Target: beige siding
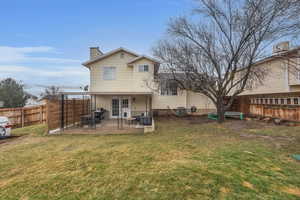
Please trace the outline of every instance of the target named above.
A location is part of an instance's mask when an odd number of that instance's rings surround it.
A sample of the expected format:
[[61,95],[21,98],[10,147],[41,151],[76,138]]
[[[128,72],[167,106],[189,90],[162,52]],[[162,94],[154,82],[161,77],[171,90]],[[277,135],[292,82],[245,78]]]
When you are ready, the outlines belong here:
[[215,106],[213,102],[209,98],[202,94],[192,92],[188,91],[190,92],[187,92],[187,108],[192,108],[190,107],[194,106],[199,109],[215,109]]
[[264,67],[267,72],[267,74],[264,79],[262,85],[261,83],[257,83],[253,85],[251,90],[247,90],[240,95],[242,95],[263,94],[289,92],[287,66],[286,64],[279,60],[272,60],[274,61],[267,62],[257,67]]
[[[290,62],[291,63],[289,67],[289,85],[294,86],[298,86],[300,85],[300,81],[298,77],[300,75],[298,74],[300,71],[300,58],[295,58],[297,59],[291,59]],[[291,90],[295,89],[296,88],[298,87],[292,87]]]
[[[128,67],[127,63],[136,57],[128,52],[119,52],[90,65],[90,92],[113,92],[117,93],[122,92],[152,92],[152,109],[163,109],[183,107],[188,108],[195,106],[198,108],[205,109],[214,108],[214,107],[205,96],[197,94],[189,93],[183,90],[179,90],[177,96],[162,96],[157,92],[155,92],[153,87],[154,63],[147,59],[142,59],[137,61]],[[132,103],[131,108],[132,111],[143,111],[146,109],[146,104],[147,96],[131,96]],[[111,100],[113,96],[97,96],[97,108],[103,108],[111,112]],[[116,80],[103,80],[103,67],[116,67]],[[139,72],[139,65],[143,65],[145,64],[149,65],[149,72]],[[147,106],[151,103],[148,101]],[[123,56],[120,54],[123,53]]]
[[163,96],[156,92],[153,95],[153,109],[166,109],[170,108],[173,109],[179,107],[186,107],[186,91],[179,91],[177,96]]
[[[154,69],[154,64],[150,61],[144,59],[138,62],[133,66],[129,66],[126,64],[136,56],[123,52],[125,57],[121,58],[121,52],[119,52],[95,63],[90,66],[90,81],[91,89],[90,87],[91,92],[148,92],[151,90],[145,86],[145,81],[148,81],[152,76]],[[116,80],[103,80],[103,67],[116,67]],[[138,64],[149,64],[149,72],[138,72]]]
[[111,103],[113,98],[129,98],[130,100],[130,106],[132,114],[136,113],[140,114],[138,113],[146,112],[146,107],[149,112],[150,108],[150,97],[145,96],[141,95],[131,96],[122,96],[104,95],[98,95],[96,98],[96,108],[98,109],[103,108],[109,111],[109,117],[111,114],[112,107]]

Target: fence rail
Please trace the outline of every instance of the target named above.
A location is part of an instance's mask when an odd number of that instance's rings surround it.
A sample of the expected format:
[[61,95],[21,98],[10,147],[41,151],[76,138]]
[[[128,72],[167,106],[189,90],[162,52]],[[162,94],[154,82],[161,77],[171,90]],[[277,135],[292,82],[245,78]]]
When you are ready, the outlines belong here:
[[[65,127],[72,125],[73,125],[80,122],[80,116],[90,113],[90,101],[89,99],[83,100],[75,99],[73,99],[69,100],[64,100],[63,106],[61,100],[51,100],[47,101],[47,119],[48,131],[57,129],[61,127],[62,119],[62,110],[63,110],[63,123]],[[65,107],[62,109],[62,106]]]
[[289,93],[267,94],[255,95],[241,96],[236,99],[232,105],[231,110],[236,111],[242,112],[249,115],[256,115],[260,116],[276,118],[280,118],[285,120],[294,121],[300,122],[300,92],[291,92]]
[[45,123],[47,119],[46,116],[46,105],[42,105],[38,106],[27,107],[15,108],[8,108],[0,109],[0,116],[7,116],[12,124],[13,128],[23,127],[26,126],[38,124]]

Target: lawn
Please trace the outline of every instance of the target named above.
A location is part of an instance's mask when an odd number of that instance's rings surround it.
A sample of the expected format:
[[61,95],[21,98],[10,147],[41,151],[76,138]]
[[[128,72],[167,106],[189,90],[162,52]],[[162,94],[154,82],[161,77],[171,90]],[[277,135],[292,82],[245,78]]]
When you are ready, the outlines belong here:
[[15,130],[13,134],[26,135],[0,145],[0,199],[10,200],[15,199],[29,200],[34,199],[68,200],[79,199],[170,199],[265,199],[300,199],[300,163],[290,158],[291,153],[300,153],[300,127],[281,127],[264,124],[259,122],[231,121],[221,125],[212,122],[194,119],[156,119],[157,131],[151,134],[133,135],[68,135],[46,136],[41,135],[44,126]]

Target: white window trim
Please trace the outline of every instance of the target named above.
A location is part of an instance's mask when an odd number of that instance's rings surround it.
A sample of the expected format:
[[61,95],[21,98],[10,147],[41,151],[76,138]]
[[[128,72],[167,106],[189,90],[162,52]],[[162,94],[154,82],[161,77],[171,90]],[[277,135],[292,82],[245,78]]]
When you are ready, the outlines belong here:
[[[144,72],[149,72],[150,68],[149,64],[139,64],[138,67],[138,72],[142,72],[143,73]],[[145,66],[148,66],[148,70],[146,71],[145,70]],[[143,71],[140,70],[140,67],[143,67]]]
[[171,88],[169,88],[165,87],[167,88],[163,88],[167,90],[163,93],[163,89],[161,86],[160,91],[160,96],[178,96],[179,94],[177,93],[179,93],[178,89],[178,85],[176,89],[176,94],[173,94]]
[[[106,66],[108,67],[103,67],[103,70],[102,79],[106,81],[115,80],[116,80],[116,69],[117,71],[116,67],[110,67]],[[113,73],[112,73],[111,77],[108,77],[107,79],[105,72],[106,69],[115,69],[113,71],[115,72]]]

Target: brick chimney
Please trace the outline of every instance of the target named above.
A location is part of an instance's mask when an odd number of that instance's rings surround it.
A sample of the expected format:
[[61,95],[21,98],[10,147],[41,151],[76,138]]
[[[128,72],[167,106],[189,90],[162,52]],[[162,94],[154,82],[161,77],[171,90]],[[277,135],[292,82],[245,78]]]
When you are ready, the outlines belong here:
[[100,51],[99,47],[90,47],[90,60],[94,59],[99,56],[103,55],[104,54]]

